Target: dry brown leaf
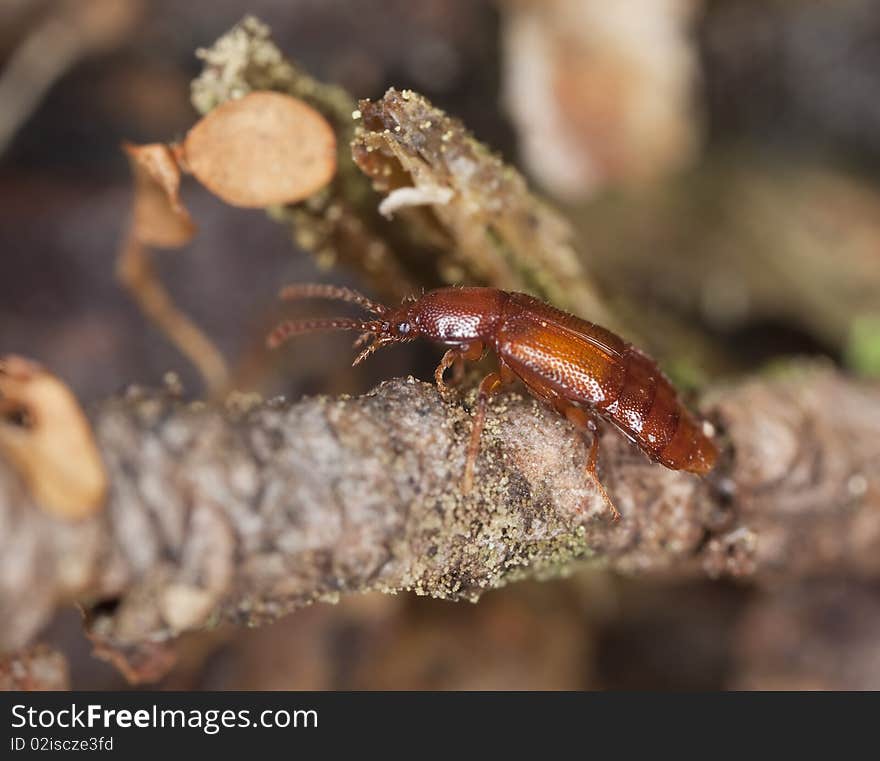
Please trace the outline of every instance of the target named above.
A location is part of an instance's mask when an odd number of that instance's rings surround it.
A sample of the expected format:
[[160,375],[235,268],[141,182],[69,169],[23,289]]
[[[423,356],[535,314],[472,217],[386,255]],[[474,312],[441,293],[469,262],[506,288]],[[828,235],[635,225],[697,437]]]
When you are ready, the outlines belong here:
[[146,316],[154,322],[168,338],[197,368],[211,394],[218,394],[226,387],[228,380],[228,370],[224,356],[213,342],[183,311],[178,308],[156,272],[150,255],[133,232],[123,242],[116,263],[117,278],[130,293]]
[[183,145],[183,153],[188,169],[212,192],[231,205],[252,208],[299,202],[310,196],[330,182],[336,172],[336,138],[332,127],[320,113],[299,99],[278,93],[262,91],[251,93],[240,99],[226,102],[212,110],[190,130]]
[[74,520],[88,517],[98,512],[103,505],[108,486],[106,473],[92,435],[91,427],[74,396],[64,383],[35,363],[17,356],[8,356],[0,360],[0,452],[11,461],[28,485],[36,501],[50,513],[61,518]]
[[177,248],[191,240],[195,232],[195,224],[180,198],[180,168],[170,147],[161,143],[142,145],[124,143],[123,148],[129,157],[135,184],[135,192],[133,218],[133,232],[139,242],[148,246],[162,248]]
[[133,212],[131,226],[121,245],[117,261],[117,276],[135,299],[143,311],[196,366],[212,393],[225,386],[228,374],[225,359],[210,339],[177,307],[155,271],[147,248],[179,248],[191,240],[197,228],[180,198],[181,163],[183,159],[180,147],[160,143],[141,145],[124,143],[123,148],[129,157],[135,185]]

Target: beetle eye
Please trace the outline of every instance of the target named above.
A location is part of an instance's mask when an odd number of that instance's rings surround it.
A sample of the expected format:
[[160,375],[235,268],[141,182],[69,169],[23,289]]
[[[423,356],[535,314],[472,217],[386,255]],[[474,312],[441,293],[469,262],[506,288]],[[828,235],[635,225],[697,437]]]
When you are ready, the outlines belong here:
[[410,332],[411,328],[410,324],[406,322],[400,323],[397,327],[398,332],[402,335],[405,335]]
[[390,328],[390,324],[387,322],[383,322],[382,325],[382,330],[383,332],[387,332]]

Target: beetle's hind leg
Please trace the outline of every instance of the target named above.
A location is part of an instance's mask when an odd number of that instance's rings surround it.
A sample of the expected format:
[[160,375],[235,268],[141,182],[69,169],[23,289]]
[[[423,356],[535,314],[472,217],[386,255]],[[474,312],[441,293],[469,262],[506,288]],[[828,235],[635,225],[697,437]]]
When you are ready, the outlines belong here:
[[612,514],[612,518],[615,522],[620,519],[620,514],[614,505],[600,480],[596,471],[596,467],[599,444],[599,436],[598,425],[594,417],[580,407],[560,401],[555,405],[560,412],[583,433],[588,431],[592,437],[589,450],[586,469],[591,479],[601,493],[602,497]]

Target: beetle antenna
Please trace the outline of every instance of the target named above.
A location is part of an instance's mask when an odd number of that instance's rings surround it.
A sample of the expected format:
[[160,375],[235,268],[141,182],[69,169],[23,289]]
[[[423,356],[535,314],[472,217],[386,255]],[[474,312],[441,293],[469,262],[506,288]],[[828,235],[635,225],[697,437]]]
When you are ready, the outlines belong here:
[[323,318],[319,319],[310,319],[288,320],[277,325],[267,337],[267,347],[273,349],[278,347],[292,337],[310,332],[342,330],[356,330],[373,333],[381,330],[381,325],[377,322],[346,318]]
[[374,314],[380,316],[385,314],[389,311],[388,307],[374,301],[357,291],[346,287],[319,283],[301,283],[285,286],[280,293],[280,298],[284,300],[293,300],[313,298],[319,298],[343,301],[353,303]]
[[355,340],[353,344],[353,348],[358,349],[365,345],[370,339],[374,338],[375,334],[372,332],[364,332]]

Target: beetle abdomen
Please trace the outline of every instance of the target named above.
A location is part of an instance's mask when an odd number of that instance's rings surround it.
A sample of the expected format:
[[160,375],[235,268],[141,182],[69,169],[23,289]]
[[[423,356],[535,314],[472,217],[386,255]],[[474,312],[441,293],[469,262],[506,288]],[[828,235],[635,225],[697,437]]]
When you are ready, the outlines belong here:
[[604,411],[605,416],[638,444],[648,456],[670,468],[705,474],[711,469],[717,457],[715,445],[704,434],[700,425],[682,404],[673,387],[652,359],[633,347],[628,347],[624,357],[625,377],[617,401]]
[[522,294],[513,294],[497,334],[496,349],[499,355],[533,392],[550,402],[560,399],[592,410],[610,421],[650,457],[670,468],[705,473],[712,469],[718,450],[680,401],[673,387],[652,359],[605,329],[558,310]]

